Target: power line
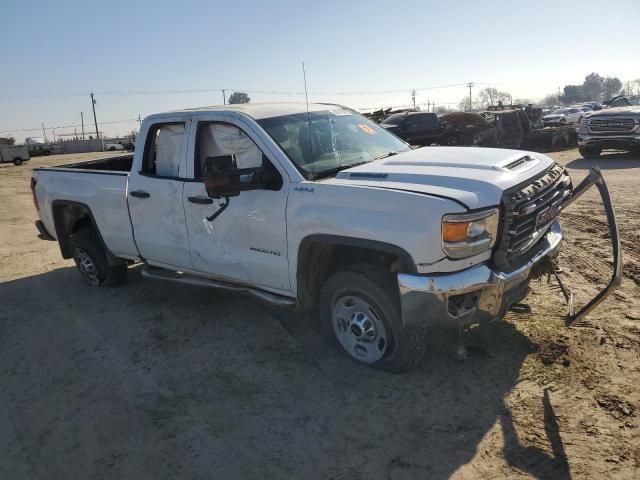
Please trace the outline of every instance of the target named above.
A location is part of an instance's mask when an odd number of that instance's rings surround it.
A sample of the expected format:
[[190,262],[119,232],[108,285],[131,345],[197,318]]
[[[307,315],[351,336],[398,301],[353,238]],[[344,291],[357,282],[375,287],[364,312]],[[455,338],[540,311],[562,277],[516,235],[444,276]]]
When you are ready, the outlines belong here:
[[[98,91],[93,93],[105,96],[125,96],[179,94],[208,93],[218,92],[224,95],[226,91],[239,91],[251,94],[280,95],[305,95],[304,91],[260,90],[237,88],[209,88],[207,89],[189,89],[167,90],[133,90],[111,91]],[[408,90],[422,91],[451,88],[465,86],[465,83],[430,86],[426,86],[412,89],[405,88],[401,89],[380,90],[334,91],[335,92],[326,91],[312,92],[316,95],[371,95],[404,93]],[[30,94],[7,96],[0,96],[0,101],[43,99],[80,97],[87,94],[83,93],[61,93],[49,95]],[[478,85],[495,85],[491,83],[478,83]]]
[[[17,132],[21,132],[40,131],[43,127],[43,126],[35,128],[9,129],[4,130],[0,130],[0,133]],[[96,123],[99,125],[107,125],[121,123],[133,122],[137,122],[139,120],[135,118],[131,119],[127,119],[101,122]],[[67,125],[48,127],[46,128],[53,129],[61,129],[68,128],[81,127],[83,124],[75,124],[73,125]]]

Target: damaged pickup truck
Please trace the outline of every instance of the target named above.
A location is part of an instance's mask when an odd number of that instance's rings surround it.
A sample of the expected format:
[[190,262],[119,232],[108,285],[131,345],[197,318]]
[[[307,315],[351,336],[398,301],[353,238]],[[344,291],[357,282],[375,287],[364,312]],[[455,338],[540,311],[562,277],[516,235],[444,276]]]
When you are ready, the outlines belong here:
[[413,369],[425,354],[427,328],[439,324],[462,326],[501,318],[510,307],[527,296],[531,276],[553,271],[564,233],[556,216],[592,185],[599,189],[609,218],[615,271],[608,286],[578,312],[569,312],[568,326],[589,312],[619,283],[621,267],[620,248],[614,214],[603,176],[595,169],[575,187],[564,168],[542,154],[500,149],[441,147],[415,149],[345,106],[321,104],[248,104],[202,108],[152,115],[144,120],[134,155],[33,170],[32,188],[41,237],[58,241],[63,258],[73,258],[84,281],[91,286],[117,285],[126,279],[128,265],[141,261],[144,277],[248,292],[271,303],[314,312],[337,347],[353,359],[369,366],[399,372]]

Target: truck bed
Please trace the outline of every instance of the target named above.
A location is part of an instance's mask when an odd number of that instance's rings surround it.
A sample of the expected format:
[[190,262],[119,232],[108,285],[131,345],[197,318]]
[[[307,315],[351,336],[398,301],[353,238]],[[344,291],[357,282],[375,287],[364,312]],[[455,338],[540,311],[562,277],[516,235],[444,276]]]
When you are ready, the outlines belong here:
[[133,232],[129,215],[127,199],[127,188],[133,157],[132,155],[123,155],[98,160],[86,161],[52,167],[33,168],[34,187],[39,204],[40,219],[49,233],[56,238],[55,209],[70,206],[83,206],[88,209],[104,243],[114,255],[123,258],[134,258],[139,255],[133,239]]
[[56,166],[39,168],[38,170],[71,170],[77,172],[99,173],[101,172],[115,174],[128,174],[131,170],[133,159],[133,154],[129,155],[123,155],[105,158],[105,159],[92,160]]

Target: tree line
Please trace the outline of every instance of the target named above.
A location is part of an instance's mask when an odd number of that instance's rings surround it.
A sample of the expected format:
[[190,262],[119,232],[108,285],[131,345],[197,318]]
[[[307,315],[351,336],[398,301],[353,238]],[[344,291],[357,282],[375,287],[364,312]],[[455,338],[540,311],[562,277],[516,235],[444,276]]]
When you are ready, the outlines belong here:
[[[582,102],[595,101],[600,102],[611,99],[623,92],[623,82],[617,77],[604,77],[594,72],[587,75],[582,84],[574,85],[565,85],[561,92],[547,95],[538,103],[526,98],[512,98],[511,94],[489,86],[479,91],[471,106],[469,96],[463,97],[458,108],[463,111],[471,111],[474,106],[485,109],[490,105],[497,105],[500,101],[504,104],[518,104],[525,105],[532,103],[551,107],[561,105],[568,105]],[[627,94],[633,94],[636,90],[640,95],[640,79],[628,82]]]

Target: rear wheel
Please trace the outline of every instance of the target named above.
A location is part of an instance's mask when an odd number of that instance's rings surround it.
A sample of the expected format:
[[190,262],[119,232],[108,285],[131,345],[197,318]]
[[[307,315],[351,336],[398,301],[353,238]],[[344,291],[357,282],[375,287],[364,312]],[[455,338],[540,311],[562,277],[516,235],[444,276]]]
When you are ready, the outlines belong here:
[[336,272],[327,280],[322,289],[320,301],[320,312],[325,332],[340,351],[359,363],[372,367],[398,373],[409,371],[416,367],[425,354],[426,346],[426,329],[422,327],[403,327],[401,318],[398,294],[393,275],[380,267],[369,265],[358,265],[349,269]]
[[559,137],[561,138],[557,138],[553,145],[554,149],[561,150],[565,148],[567,143],[564,137]]
[[584,158],[597,158],[600,154],[602,150],[601,148],[587,147],[579,147],[579,152],[582,156]]
[[23,163],[22,159],[18,158],[15,158],[13,161],[13,162],[15,166],[19,166]]
[[86,228],[73,233],[70,238],[70,245],[72,253],[77,269],[86,283],[91,286],[116,286],[121,284],[126,280],[127,272],[127,266],[125,262],[114,266],[109,266],[107,259],[105,250],[94,229]]

